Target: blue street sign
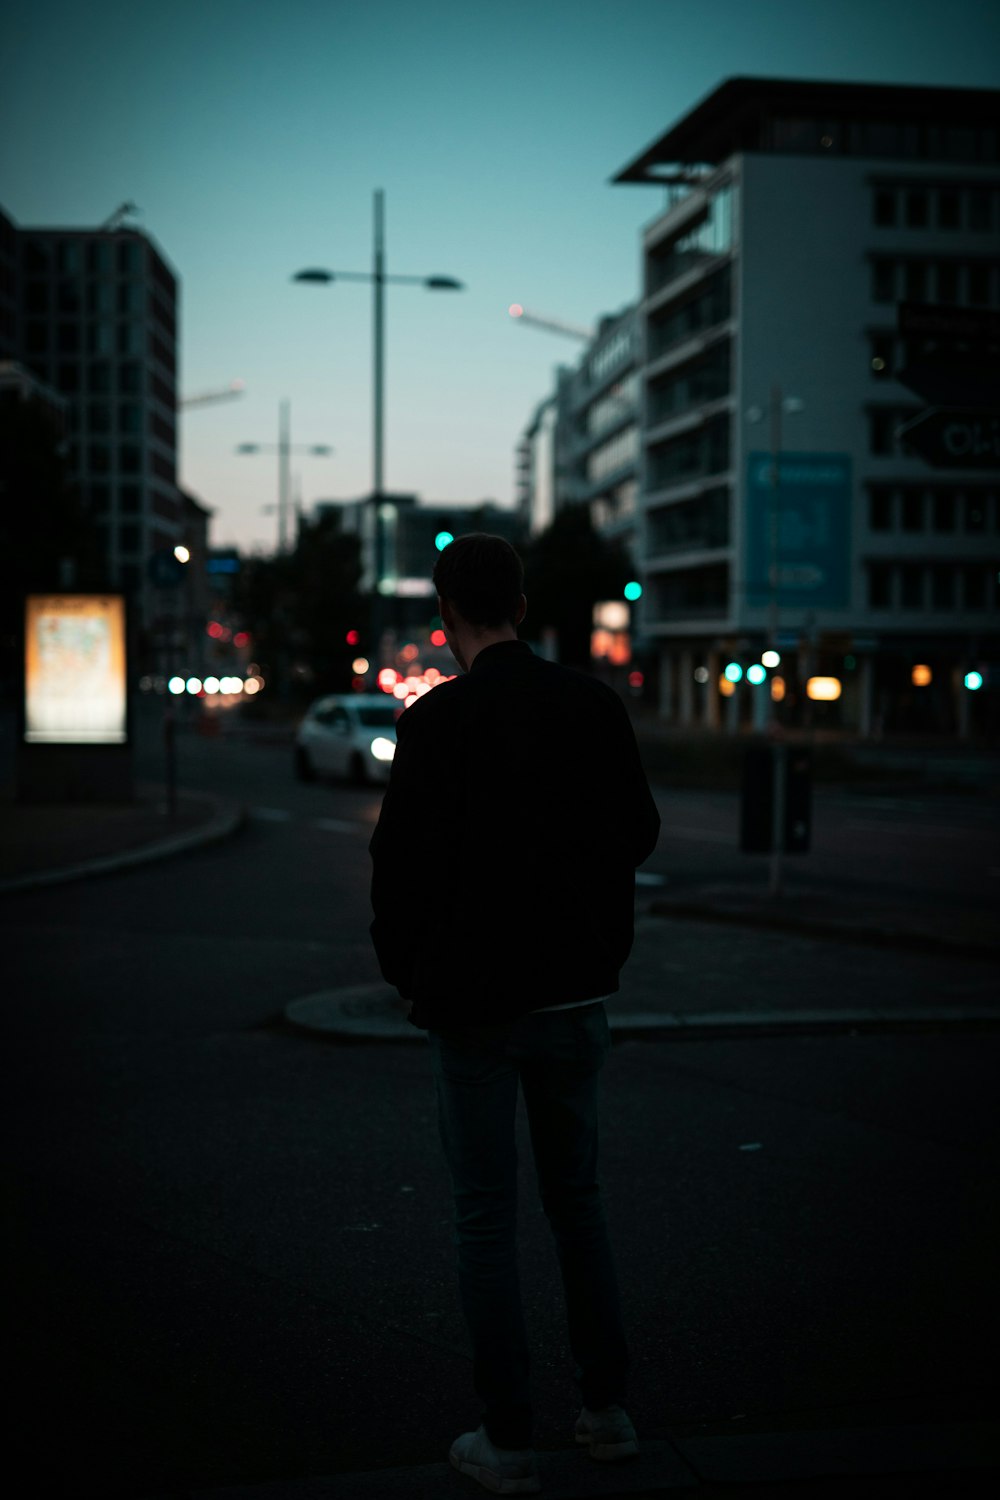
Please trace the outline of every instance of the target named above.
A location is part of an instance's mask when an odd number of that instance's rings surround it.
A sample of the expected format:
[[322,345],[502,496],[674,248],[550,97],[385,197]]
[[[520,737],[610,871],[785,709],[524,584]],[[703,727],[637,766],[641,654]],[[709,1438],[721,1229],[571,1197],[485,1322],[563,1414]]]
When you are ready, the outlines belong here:
[[[776,496],[772,481],[772,455],[766,452],[752,452],[748,461],[746,517],[746,559],[747,601],[752,607],[767,606],[772,599],[772,583],[776,588],[779,607],[812,606],[839,607],[849,604],[849,552],[852,491],[850,454],[838,453],[780,453]],[[772,580],[772,508],[776,502],[778,527],[776,577]]]

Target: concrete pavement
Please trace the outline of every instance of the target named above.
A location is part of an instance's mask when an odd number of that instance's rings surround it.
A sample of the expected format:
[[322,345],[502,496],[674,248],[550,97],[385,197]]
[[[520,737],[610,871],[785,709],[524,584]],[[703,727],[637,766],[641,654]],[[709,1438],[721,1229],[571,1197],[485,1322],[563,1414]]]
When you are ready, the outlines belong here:
[[[555,1500],[579,1500],[594,1495],[646,1497],[677,1490],[705,1495],[772,1494],[777,1484],[788,1497],[839,1495],[912,1496],[941,1490],[956,1495],[978,1493],[997,1464],[999,1428],[982,1410],[940,1422],[927,1412],[908,1412],[904,1404],[892,1411],[829,1415],[828,1421],[807,1431],[738,1431],[680,1434],[644,1444],[638,1461],[617,1467],[591,1464],[571,1447],[540,1454],[544,1492]],[[877,1007],[762,1009],[724,1011],[687,993],[682,1007],[674,1004],[651,956],[662,951],[676,922],[705,922],[707,936],[742,927],[804,935],[832,943],[949,956],[987,975],[1000,957],[1000,943],[991,925],[980,922],[956,935],[953,919],[854,900],[850,892],[812,889],[797,881],[779,901],[740,886],[670,889],[645,881],[638,886],[638,930],[634,982],[627,970],[621,993],[608,1002],[609,1022],[615,1036],[683,1037],[812,1031],[997,1026],[1000,1006],[987,999],[914,1008],[896,994]],[[181,792],[174,820],[167,816],[163,788],[144,786],[136,803],[128,808],[7,808],[0,837],[0,893],[8,894],[124,870],[150,860],[175,856],[239,832],[244,812],[236,802]],[[434,1465],[182,1492],[206,1500],[304,1500],[310,1496],[413,1497],[483,1493],[477,1484],[457,1477],[444,1460]],[[333,1042],[423,1042],[424,1034],[408,1024],[401,1001],[380,983],[303,996],[285,1008],[287,1025]]]

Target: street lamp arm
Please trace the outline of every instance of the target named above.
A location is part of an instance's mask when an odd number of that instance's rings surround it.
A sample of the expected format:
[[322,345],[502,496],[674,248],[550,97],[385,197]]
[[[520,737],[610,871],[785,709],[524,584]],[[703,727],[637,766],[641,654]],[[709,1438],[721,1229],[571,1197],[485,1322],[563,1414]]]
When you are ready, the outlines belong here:
[[304,444],[286,445],[244,443],[237,446],[234,451],[239,454],[262,453],[305,453],[322,456],[328,455],[336,451],[331,445],[308,445]]
[[386,283],[421,285],[433,290],[464,290],[463,284],[453,278],[442,276],[427,277],[410,275],[383,274],[377,277],[373,272],[350,272],[309,269],[295,274],[291,279],[297,282],[327,284],[335,280],[357,281],[370,283],[377,280]]

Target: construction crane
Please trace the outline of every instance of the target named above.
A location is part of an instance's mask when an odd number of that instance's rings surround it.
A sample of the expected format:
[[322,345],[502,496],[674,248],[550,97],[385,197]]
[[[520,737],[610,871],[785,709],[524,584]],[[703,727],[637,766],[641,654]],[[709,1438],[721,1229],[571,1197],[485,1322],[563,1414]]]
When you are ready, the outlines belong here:
[[508,308],[510,317],[523,323],[538,327],[586,342],[590,341],[594,336],[595,330],[559,320],[540,316],[527,311],[521,304],[513,303]]
[[241,396],[245,391],[245,382],[238,379],[231,382],[228,387],[213,391],[204,392],[194,396],[179,398],[177,402],[178,409],[204,405],[235,398]]

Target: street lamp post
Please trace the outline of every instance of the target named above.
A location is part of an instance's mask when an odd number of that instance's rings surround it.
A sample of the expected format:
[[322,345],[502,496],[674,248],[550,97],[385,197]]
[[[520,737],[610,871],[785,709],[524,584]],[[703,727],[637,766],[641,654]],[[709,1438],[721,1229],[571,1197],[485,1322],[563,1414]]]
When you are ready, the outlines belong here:
[[279,405],[279,440],[277,445],[248,443],[239,444],[235,452],[242,454],[259,453],[277,453],[279,458],[278,543],[278,556],[284,555],[287,550],[287,522],[290,484],[290,457],[293,452],[302,452],[317,456],[331,455],[335,450],[327,445],[292,445],[290,441],[290,403],[286,398]]
[[[776,383],[771,388],[769,401],[771,462],[770,467],[769,545],[769,635],[771,650],[778,651],[778,638],[780,573],[780,460],[782,436],[782,413],[792,414],[803,410],[803,402],[796,397],[783,397],[780,386]],[[772,693],[768,729],[772,754],[772,823],[769,894],[778,897],[782,887],[782,858],[784,838],[787,748],[783,742],[774,698]],[[747,419],[752,422],[760,421],[765,413],[758,407],[751,407],[747,413]]]
[[[384,491],[384,441],[385,419],[384,388],[384,355],[385,321],[384,290],[387,283],[419,285],[431,290],[463,290],[463,284],[451,277],[443,276],[388,275],[385,270],[384,193],[380,188],[374,192],[373,268],[370,273],[307,269],[293,275],[293,281],[326,284],[338,279],[346,281],[371,281],[373,288],[373,484],[371,500],[373,554],[378,534],[378,507]],[[372,559],[376,589],[379,579],[378,560]]]

